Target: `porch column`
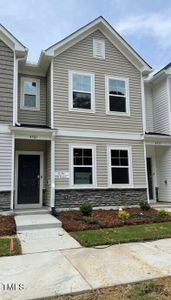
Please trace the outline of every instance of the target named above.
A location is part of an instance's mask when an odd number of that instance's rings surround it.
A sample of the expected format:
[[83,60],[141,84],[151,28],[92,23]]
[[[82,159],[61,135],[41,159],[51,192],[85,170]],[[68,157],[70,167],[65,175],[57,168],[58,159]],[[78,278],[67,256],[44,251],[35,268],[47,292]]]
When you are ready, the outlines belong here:
[[54,207],[55,205],[55,135],[53,134],[51,142],[51,207]]

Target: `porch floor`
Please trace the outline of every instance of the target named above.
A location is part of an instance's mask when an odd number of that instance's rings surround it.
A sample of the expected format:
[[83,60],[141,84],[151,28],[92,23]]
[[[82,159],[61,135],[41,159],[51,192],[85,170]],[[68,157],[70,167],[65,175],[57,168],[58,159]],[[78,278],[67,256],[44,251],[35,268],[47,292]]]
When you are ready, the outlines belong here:
[[32,215],[41,214],[45,214],[50,213],[50,208],[46,206],[44,206],[40,208],[35,208],[19,209],[15,209],[14,212],[15,215]]

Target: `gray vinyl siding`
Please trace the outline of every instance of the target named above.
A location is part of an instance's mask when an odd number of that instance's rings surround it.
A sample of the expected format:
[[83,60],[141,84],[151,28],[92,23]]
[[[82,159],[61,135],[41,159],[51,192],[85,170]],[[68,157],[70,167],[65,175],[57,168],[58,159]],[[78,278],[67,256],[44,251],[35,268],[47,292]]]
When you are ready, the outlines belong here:
[[1,40],[0,41],[0,123],[7,124],[12,124],[13,118],[13,81],[14,61],[14,55],[12,50]]
[[49,66],[47,73],[47,101],[46,105],[47,109],[47,126],[51,127],[51,73],[50,68]]
[[[114,47],[112,43],[104,37],[100,31],[96,31],[87,37],[65,51],[54,58],[54,127],[56,128],[60,127],[91,130],[100,130],[132,132],[142,132],[143,128],[142,121],[141,85],[141,78],[140,73],[116,47]],[[80,71],[91,72],[95,74],[95,103],[96,113],[74,112],[68,111],[68,70],[76,70]],[[105,83],[105,76],[108,75],[129,78],[130,116],[124,116],[108,115],[106,114]],[[105,38],[105,59],[97,59],[93,57],[93,38]]]
[[11,186],[12,170],[12,137],[10,134],[6,133],[0,133],[0,191],[7,191],[11,190]]
[[146,132],[153,132],[154,128],[153,123],[153,105],[152,94],[152,90],[151,85],[146,85],[145,83],[145,104],[146,120]]
[[[134,141],[116,140],[108,139],[92,138],[60,137],[56,137],[55,166],[55,171],[69,171],[70,167],[69,156],[69,145],[77,143],[78,144],[90,144],[96,146],[96,169],[97,187],[102,188],[108,187],[108,171],[107,150],[107,146],[112,145],[128,145],[132,146],[132,160],[133,178],[134,188],[142,187],[146,186],[146,181],[144,159],[144,147],[142,141]],[[62,179],[58,178],[56,181],[56,188],[60,189],[61,188],[69,188],[69,179]]]
[[153,85],[153,112],[154,128],[154,132],[158,133],[169,134],[170,134],[169,113],[168,97],[167,90],[167,82],[165,79],[160,81]]
[[[47,91],[47,81],[46,77],[34,76],[32,76],[21,74],[19,76],[19,87],[18,92],[19,90],[18,98],[19,96],[18,107],[18,122],[22,124],[39,125],[47,126],[46,125],[46,111]],[[25,110],[20,108],[21,94],[21,77],[27,77],[40,79],[40,109],[39,111],[29,110]]]

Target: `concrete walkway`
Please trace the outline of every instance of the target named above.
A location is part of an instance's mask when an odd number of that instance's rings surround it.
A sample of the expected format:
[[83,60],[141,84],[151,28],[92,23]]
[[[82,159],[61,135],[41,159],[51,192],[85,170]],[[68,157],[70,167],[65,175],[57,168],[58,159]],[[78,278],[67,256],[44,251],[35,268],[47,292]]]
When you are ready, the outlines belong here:
[[49,228],[51,229],[46,229],[30,230],[18,232],[18,237],[20,240],[22,248],[22,253],[24,254],[37,253],[50,251],[66,249],[78,248],[81,247],[79,243],[68,234],[64,229],[60,228]]
[[15,220],[17,228],[17,235],[20,240],[22,248],[22,253],[25,254],[44,252],[49,251],[77,248],[81,247],[79,243],[68,234],[65,230],[61,228],[62,223],[56,218],[49,214],[43,214],[35,215],[29,214],[31,215],[21,215],[15,216]]
[[[76,292],[80,292],[97,288],[104,287],[161,277],[171,275],[171,239],[164,239],[158,241],[142,243],[133,243],[117,245],[102,249],[88,248],[82,248],[63,250],[58,250],[24,255],[20,256],[0,258],[0,299],[5,300],[9,300],[13,299],[20,300],[26,300]],[[11,283],[16,284],[15,291],[6,290]],[[19,283],[24,288],[19,290]]]

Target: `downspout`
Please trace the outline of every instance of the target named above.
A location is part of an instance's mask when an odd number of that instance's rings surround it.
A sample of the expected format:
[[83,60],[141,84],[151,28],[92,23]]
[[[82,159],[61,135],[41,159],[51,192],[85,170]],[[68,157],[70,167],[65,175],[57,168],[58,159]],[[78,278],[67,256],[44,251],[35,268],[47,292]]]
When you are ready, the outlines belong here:
[[[14,51],[14,70],[13,89],[13,126],[17,125],[20,126],[20,123],[18,123],[18,62],[22,60],[26,59],[27,55],[27,51],[24,57],[20,58],[16,58],[16,54]],[[12,175],[11,182],[11,200],[10,209],[13,210],[14,208],[14,189],[15,191],[14,183],[15,173],[14,175],[15,165],[15,136],[13,132],[12,137],[12,172],[11,177]]]
[[22,125],[18,122],[18,65],[19,61],[25,60],[27,56],[27,51],[25,55],[25,56],[21,58],[16,58],[15,67],[15,88],[14,103],[15,103],[14,108],[15,106],[15,111],[14,115],[15,115],[13,126],[17,125],[18,126]]
[[142,75],[143,71],[141,71],[141,93],[142,109],[142,113],[143,129],[143,136],[144,152],[144,157],[145,173],[146,186],[147,192],[147,200],[149,204],[149,194],[148,181],[147,170],[146,149],[145,135],[146,129],[146,112],[145,101],[144,84],[143,73]]

